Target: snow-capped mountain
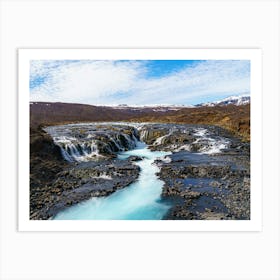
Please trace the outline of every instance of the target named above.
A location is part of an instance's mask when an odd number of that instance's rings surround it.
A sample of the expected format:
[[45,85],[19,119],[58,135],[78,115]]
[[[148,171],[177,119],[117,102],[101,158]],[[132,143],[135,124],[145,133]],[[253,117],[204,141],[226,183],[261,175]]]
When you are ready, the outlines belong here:
[[206,106],[210,107],[217,106],[235,105],[237,106],[249,104],[250,102],[250,95],[241,95],[239,96],[231,96],[218,101],[205,103],[199,104],[198,103],[197,107]]
[[147,111],[160,112],[177,111],[186,108],[192,108],[196,106],[190,105],[183,105],[165,104],[161,104],[143,105],[134,105],[120,104],[116,106],[109,106],[115,109],[122,110],[129,110],[127,109],[134,111]]

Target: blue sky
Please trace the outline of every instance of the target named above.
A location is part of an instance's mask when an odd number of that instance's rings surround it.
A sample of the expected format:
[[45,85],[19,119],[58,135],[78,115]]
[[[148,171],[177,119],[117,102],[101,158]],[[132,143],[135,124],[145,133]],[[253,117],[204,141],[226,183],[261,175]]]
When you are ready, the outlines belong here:
[[250,94],[250,61],[246,60],[113,60],[31,60],[30,65],[30,101],[68,102],[98,105],[115,105],[119,104],[138,105],[169,104],[178,104],[191,105],[218,100],[233,95]]

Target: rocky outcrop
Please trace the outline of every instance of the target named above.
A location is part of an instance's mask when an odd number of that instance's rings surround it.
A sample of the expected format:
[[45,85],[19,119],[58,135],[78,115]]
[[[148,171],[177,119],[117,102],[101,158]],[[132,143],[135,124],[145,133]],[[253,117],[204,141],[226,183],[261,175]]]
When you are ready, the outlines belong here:
[[232,136],[228,131],[219,127],[205,125],[201,126],[189,125],[159,124],[153,125],[147,124],[141,127],[140,136],[150,144],[150,149],[155,150],[173,151],[173,154],[164,159],[158,160],[155,163],[160,167],[159,178],[165,182],[162,192],[162,201],[171,205],[170,210],[164,218],[167,219],[250,219],[250,144]]
[[[126,160],[114,160],[118,152],[134,148],[138,137],[139,137],[136,129],[132,127],[103,125],[99,124],[90,131],[84,127],[72,125],[68,126],[61,126],[45,128],[50,134],[46,133],[42,128],[31,130],[30,139],[30,219],[48,219],[52,217],[60,211],[70,206],[93,197],[106,196],[129,185],[136,180],[139,174],[139,167],[134,164],[134,162],[143,159],[136,157],[131,157]],[[63,133],[68,131],[68,135]]]
[[30,213],[33,213],[36,207],[37,203],[38,191],[42,191],[43,187],[55,179],[58,173],[62,171],[67,165],[61,155],[59,147],[55,145],[51,137],[45,132],[39,128],[37,129],[31,129],[30,132]]
[[157,139],[164,136],[168,134],[168,128],[163,127],[159,125],[144,125],[140,130],[140,140],[148,144],[149,145],[153,144]]
[[36,192],[31,195],[32,206],[31,219],[48,219],[56,214],[60,211],[70,206],[93,197],[107,196],[112,193],[129,185],[137,179],[140,171],[139,167],[133,164],[128,160],[104,160],[100,162],[95,161],[80,163],[70,167],[65,170],[58,173],[55,180],[48,184],[36,189]]
[[236,219],[250,219],[250,173],[249,164],[250,160],[245,151],[243,155],[228,155],[223,153],[218,156],[195,154],[186,151],[182,151],[169,156],[171,160],[168,162],[157,162],[161,169],[158,175],[165,182],[162,193],[162,200],[172,205],[164,219]]
[[[171,205],[170,210],[164,219],[250,219],[250,144],[242,141],[238,138],[233,137],[229,132],[219,127],[213,126],[174,125],[168,124],[159,124],[153,126],[153,133],[148,135],[156,135],[154,131],[159,131],[159,138],[149,137],[150,149],[157,150],[172,151],[173,154],[164,159],[158,160],[155,163],[160,167],[159,178],[165,182],[162,193],[162,201]],[[143,132],[149,130],[150,124],[142,127]]]

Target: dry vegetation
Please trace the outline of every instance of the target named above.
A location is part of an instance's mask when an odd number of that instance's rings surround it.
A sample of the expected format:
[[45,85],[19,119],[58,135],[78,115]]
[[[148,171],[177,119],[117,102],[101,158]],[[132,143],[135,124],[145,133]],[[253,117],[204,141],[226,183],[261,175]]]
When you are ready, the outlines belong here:
[[216,125],[224,128],[228,130],[234,134],[234,135],[239,136],[246,141],[250,141],[250,104],[246,105],[240,106],[231,105],[225,106],[205,107],[191,108],[187,108],[177,111],[172,112],[165,115],[151,115],[145,116],[138,118],[132,120],[139,121],[144,121],[172,123],[191,124],[203,124]]
[[159,112],[154,112],[152,108],[143,108],[140,110],[134,110],[130,108],[120,109],[116,109],[112,108],[78,104],[60,103],[50,103],[38,102],[38,103],[30,105],[30,115],[31,127],[35,128],[41,125],[64,124],[62,123],[105,121],[124,121],[147,122],[159,122],[187,124],[207,124],[220,126],[232,132],[234,135],[239,136],[245,141],[250,141],[250,104],[239,106],[232,105],[224,106],[207,107],[185,108],[177,111]]

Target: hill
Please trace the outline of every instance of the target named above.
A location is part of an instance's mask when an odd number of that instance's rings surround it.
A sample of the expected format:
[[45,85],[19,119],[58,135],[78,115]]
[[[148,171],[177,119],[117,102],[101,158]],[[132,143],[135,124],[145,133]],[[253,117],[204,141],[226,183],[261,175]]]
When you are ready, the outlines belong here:
[[231,104],[225,106],[221,105],[209,106],[202,106],[191,108],[169,106],[141,107],[135,107],[123,106],[119,107],[99,106],[67,103],[35,102],[30,102],[30,122],[31,128],[36,128],[40,126],[68,123],[88,122],[109,121],[121,121],[144,122],[159,122],[187,124],[207,124],[220,126],[227,129],[236,135],[241,137],[246,141],[250,141],[250,104],[240,105],[239,106]]

